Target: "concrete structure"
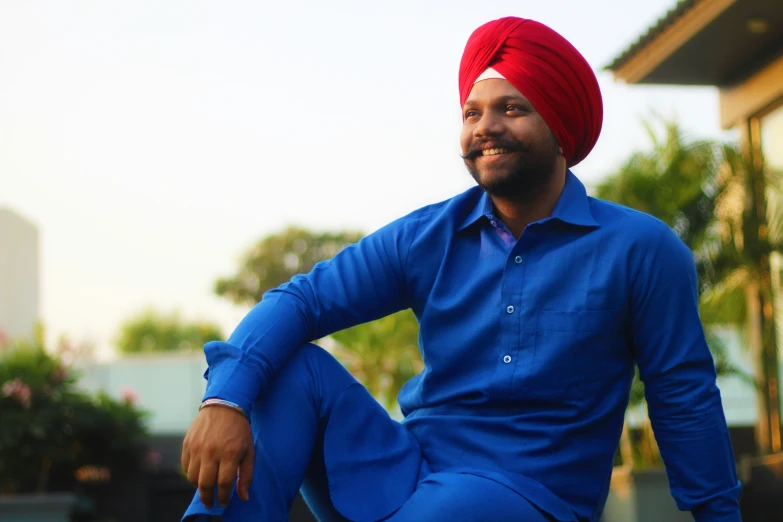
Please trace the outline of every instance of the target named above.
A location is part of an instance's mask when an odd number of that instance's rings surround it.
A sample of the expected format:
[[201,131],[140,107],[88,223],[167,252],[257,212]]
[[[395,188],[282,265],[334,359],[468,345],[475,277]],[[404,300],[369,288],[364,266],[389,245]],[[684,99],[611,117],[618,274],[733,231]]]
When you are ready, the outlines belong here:
[[184,435],[197,413],[201,400],[206,388],[206,381],[203,376],[207,366],[203,352],[199,351],[192,353],[168,353],[133,355],[109,362],[86,362],[77,365],[77,371],[80,375],[79,386],[90,393],[103,392],[115,398],[130,398],[141,408],[150,413],[148,424],[152,435]]
[[0,208],[0,330],[11,338],[22,338],[31,339],[39,319],[40,285],[39,248],[39,232],[35,225],[21,216],[6,208]]

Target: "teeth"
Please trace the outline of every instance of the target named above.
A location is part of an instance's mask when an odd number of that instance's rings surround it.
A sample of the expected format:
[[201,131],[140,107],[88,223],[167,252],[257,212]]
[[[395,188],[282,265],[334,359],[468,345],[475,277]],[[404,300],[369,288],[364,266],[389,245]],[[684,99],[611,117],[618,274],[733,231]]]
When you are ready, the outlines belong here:
[[492,149],[487,149],[482,151],[482,155],[484,156],[501,154],[508,153],[508,150],[503,148],[494,148]]

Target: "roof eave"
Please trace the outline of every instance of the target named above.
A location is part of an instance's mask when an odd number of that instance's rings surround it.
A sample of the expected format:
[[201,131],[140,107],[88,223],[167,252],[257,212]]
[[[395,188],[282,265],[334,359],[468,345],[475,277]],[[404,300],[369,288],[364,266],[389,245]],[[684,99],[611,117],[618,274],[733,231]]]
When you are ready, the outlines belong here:
[[606,68],[614,73],[614,78],[629,84],[640,83],[663,62],[717,17],[739,0],[697,0],[688,6],[683,1],[665,17],[646,33],[647,34]]

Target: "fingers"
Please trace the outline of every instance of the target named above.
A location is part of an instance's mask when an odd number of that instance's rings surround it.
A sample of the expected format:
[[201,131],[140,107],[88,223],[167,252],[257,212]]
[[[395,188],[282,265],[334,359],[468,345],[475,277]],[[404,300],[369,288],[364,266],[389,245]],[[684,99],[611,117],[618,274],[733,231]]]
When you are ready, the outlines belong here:
[[188,463],[188,468],[185,470],[187,474],[187,480],[192,484],[197,486],[198,484],[200,468],[200,462],[198,458],[194,456]]
[[244,501],[249,501],[249,488],[253,478],[253,467],[255,458],[254,451],[254,447],[251,445],[240,464],[239,464],[237,488],[239,498]]
[[188,473],[189,464],[190,460],[190,451],[186,441],[183,445],[181,456],[181,467],[184,473]]
[[226,507],[229,502],[234,483],[237,477],[237,467],[235,462],[223,460],[220,465],[217,482],[218,492],[217,496],[219,505]]
[[251,446],[244,459],[240,464],[237,472],[237,461],[228,459],[218,463],[213,459],[200,460],[196,458],[188,462],[187,478],[190,482],[198,487],[200,501],[208,508],[212,508],[214,504],[216,486],[218,504],[224,507],[228,505],[233,487],[238,474],[241,480],[238,486],[238,494],[243,501],[247,501],[249,497],[249,486],[252,480],[254,454],[254,450]]
[[[218,464],[213,458],[202,462],[199,471],[197,471],[196,483],[199,491],[199,496],[201,501],[205,507],[209,508],[213,507],[214,503],[215,487],[218,475]],[[189,479],[190,481],[190,472]]]

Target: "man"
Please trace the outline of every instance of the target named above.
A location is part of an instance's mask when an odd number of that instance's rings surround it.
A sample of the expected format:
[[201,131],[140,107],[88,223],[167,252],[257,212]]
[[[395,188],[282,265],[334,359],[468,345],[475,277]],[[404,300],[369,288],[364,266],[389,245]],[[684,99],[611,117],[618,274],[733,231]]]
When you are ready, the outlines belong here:
[[[580,53],[556,32],[532,20],[505,17],[482,26],[470,36],[461,62],[459,78],[463,123],[461,142],[465,163],[479,186],[449,200],[420,209],[380,229],[303,276],[267,293],[227,341],[207,344],[208,384],[202,408],[183,442],[182,467],[199,490],[185,519],[207,521],[207,514],[221,514],[226,521],[283,521],[299,488],[320,520],[383,521],[486,521],[567,522],[598,521],[608,493],[613,457],[619,441],[635,363],[646,385],[649,411],[677,504],[701,522],[739,522],[739,487],[713,363],[698,317],[695,272],[691,253],[666,225],[642,213],[587,197],[583,186],[570,171],[596,144],[602,123],[602,101],[595,75]],[[327,352],[307,342],[409,307],[418,315],[425,370],[403,387],[398,399],[406,419],[397,424]]]

